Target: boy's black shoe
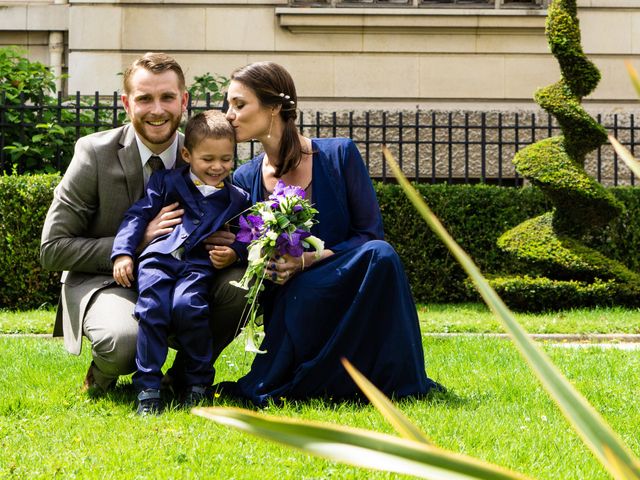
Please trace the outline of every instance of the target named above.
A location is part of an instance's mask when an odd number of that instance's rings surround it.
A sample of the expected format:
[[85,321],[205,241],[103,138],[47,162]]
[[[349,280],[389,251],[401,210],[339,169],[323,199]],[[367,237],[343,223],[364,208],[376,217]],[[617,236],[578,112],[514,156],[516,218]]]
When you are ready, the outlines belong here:
[[161,398],[160,389],[147,389],[140,392],[138,396],[137,415],[143,416],[152,415],[157,415],[161,413],[163,405]]
[[185,394],[182,404],[184,408],[192,408],[206,403],[211,397],[210,393],[206,387],[201,385],[194,385],[187,388]]

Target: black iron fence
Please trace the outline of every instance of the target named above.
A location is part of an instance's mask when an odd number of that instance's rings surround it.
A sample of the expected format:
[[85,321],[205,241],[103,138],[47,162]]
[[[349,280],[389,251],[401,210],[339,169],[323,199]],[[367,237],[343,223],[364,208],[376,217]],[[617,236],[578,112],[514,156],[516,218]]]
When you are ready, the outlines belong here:
[[[526,112],[436,111],[415,110],[395,112],[376,111],[360,112],[300,112],[297,123],[304,134],[316,137],[343,136],[352,138],[358,146],[372,178],[387,182],[394,181],[381,152],[382,144],[388,146],[408,177],[413,181],[433,183],[486,183],[518,187],[524,183],[513,168],[512,159],[517,151],[534,142],[561,133],[555,120],[544,111]],[[0,171],[7,172],[65,170],[71,157],[74,142],[80,136],[118,126],[125,121],[124,110],[116,93],[106,99],[97,93],[90,97],[79,95],[45,101],[28,101],[24,99],[0,99]],[[603,145],[586,158],[585,169],[600,182],[607,185],[635,185],[634,177],[609,145]],[[638,128],[633,113],[618,113],[609,115],[596,115],[596,119],[634,152],[637,144]],[[187,115],[210,108],[223,108],[208,97],[189,100]],[[259,143],[239,145],[238,156],[241,162],[258,153]]]

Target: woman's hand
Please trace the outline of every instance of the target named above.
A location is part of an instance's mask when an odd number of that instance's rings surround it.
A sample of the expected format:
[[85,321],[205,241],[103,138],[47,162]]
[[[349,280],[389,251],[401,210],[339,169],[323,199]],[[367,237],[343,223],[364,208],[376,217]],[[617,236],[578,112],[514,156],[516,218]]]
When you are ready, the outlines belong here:
[[113,273],[113,277],[117,284],[126,288],[130,288],[134,279],[134,274],[133,270],[134,264],[132,257],[125,255],[119,255],[114,260]]
[[319,259],[314,252],[304,252],[302,256],[298,257],[294,257],[287,254],[283,256],[278,256],[270,259],[267,264],[265,271],[265,277],[276,284],[283,285],[298,273],[308,268],[316,262],[333,254],[332,250],[324,249]]
[[302,270],[302,257],[293,257],[287,254],[288,255],[272,257],[267,263],[265,270],[265,278],[277,284],[282,285],[286,283],[293,275]]
[[162,208],[156,217],[149,222],[145,231],[143,239],[138,247],[138,252],[142,251],[151,241],[158,237],[172,232],[175,226],[181,223],[181,218],[185,211],[179,207],[179,203],[175,202]]

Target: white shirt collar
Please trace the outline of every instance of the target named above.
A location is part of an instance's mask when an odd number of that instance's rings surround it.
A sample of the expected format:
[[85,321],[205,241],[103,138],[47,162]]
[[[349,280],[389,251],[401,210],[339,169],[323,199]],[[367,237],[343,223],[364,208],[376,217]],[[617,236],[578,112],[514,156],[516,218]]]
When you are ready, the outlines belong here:
[[141,140],[137,132],[135,132],[136,141],[140,156],[142,167],[143,167],[144,183],[146,185],[151,175],[151,168],[146,164],[151,156],[156,155],[160,157],[166,169],[170,169],[174,168],[176,162],[178,145],[178,136],[176,133],[174,140],[170,146],[162,152],[158,154],[153,153]]
[[205,197],[210,195],[220,190],[219,188],[205,184],[190,170],[189,172],[191,180],[193,181],[196,187],[201,193]]

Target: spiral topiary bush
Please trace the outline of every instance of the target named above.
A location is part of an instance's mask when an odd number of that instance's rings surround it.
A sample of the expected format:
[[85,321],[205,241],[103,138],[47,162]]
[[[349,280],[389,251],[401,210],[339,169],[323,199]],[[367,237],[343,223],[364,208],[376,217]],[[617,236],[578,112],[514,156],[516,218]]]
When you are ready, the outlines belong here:
[[530,271],[524,273],[543,272],[543,275],[499,277],[493,281],[494,287],[507,303],[515,308],[541,310],[541,302],[531,300],[537,290],[546,292],[545,297],[549,302],[543,308],[566,308],[561,295],[548,294],[552,290],[581,289],[581,305],[638,303],[640,292],[640,275],[620,263],[585,245],[585,240],[622,213],[623,205],[608,191],[584,171],[585,155],[607,141],[607,132],[581,106],[582,98],[594,90],[601,78],[597,68],[582,52],[576,0],[553,0],[548,11],[546,33],[551,51],[560,64],[561,78],[556,83],[538,90],[534,97],[537,103],[556,118],[562,130],[562,135],[542,140],[519,151],[512,160],[518,173],[540,188],[553,206],[552,211],[524,222],[503,234],[498,240],[498,246],[530,267]]

